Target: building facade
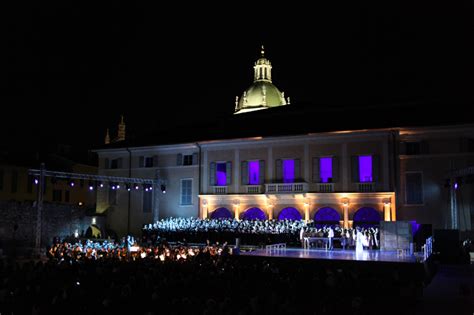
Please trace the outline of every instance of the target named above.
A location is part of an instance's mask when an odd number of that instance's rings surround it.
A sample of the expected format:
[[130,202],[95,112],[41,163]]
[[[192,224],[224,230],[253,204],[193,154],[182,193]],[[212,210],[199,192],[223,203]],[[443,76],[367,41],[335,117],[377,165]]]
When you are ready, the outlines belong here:
[[[212,138],[207,141],[202,140],[161,144],[157,136],[156,144],[140,145],[125,143],[96,150],[99,156],[99,175],[156,179],[153,187],[124,187],[120,189],[112,182],[97,191],[97,212],[106,214],[108,227],[121,235],[129,232],[137,234],[144,225],[165,217],[194,217],[207,218],[232,217],[238,219],[301,219],[341,225],[345,227],[381,221],[407,220],[431,225],[435,228],[457,228],[470,231],[474,218],[471,199],[473,189],[468,180],[461,185],[461,180],[449,175],[454,171],[468,168],[474,165],[474,125],[449,125],[433,127],[408,128],[336,129],[327,132],[305,133],[288,136],[272,136]],[[272,114],[275,109],[290,108],[288,99],[271,83],[271,63],[264,55],[262,47],[262,56],[254,65],[254,82],[236,102],[235,116],[240,118],[250,112],[266,109],[263,114]],[[256,125],[260,123],[263,116],[258,117]],[[249,122],[241,119],[239,125]]]

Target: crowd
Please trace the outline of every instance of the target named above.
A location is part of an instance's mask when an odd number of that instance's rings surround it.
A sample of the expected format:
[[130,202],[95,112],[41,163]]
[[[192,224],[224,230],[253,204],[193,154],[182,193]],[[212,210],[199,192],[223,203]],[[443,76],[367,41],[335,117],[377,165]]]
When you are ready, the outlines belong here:
[[[213,242],[222,242],[234,243],[236,238],[240,239],[242,244],[255,245],[262,245],[278,243],[284,243],[297,246],[301,244],[303,237],[328,237],[331,230],[333,237],[338,240],[337,246],[344,248],[355,248],[357,230],[354,228],[344,229],[339,226],[328,225],[324,226],[313,221],[306,222],[302,220],[246,220],[222,219],[176,218],[170,217],[144,226],[142,241],[151,244],[160,239],[165,239],[169,241],[176,241],[196,243],[202,243],[206,240]],[[362,241],[365,248],[375,249],[379,247],[379,232],[377,227],[358,227],[362,234]]]
[[[54,246],[51,260],[22,263],[0,260],[0,314],[16,314],[142,314],[146,315],[163,314],[227,314],[231,315],[270,314],[379,314],[382,309],[385,314],[409,314],[420,286],[419,279],[408,273],[398,270],[399,266],[380,266],[380,270],[372,266],[356,264],[352,266],[342,265],[332,261],[270,260],[241,256],[222,256],[217,260],[209,259],[210,255],[199,254],[190,259],[171,259],[163,261],[156,259],[151,255],[150,259],[120,259],[113,255],[95,259],[86,255],[76,260],[58,258],[80,246],[72,243]],[[92,243],[82,244],[82,250],[97,249],[101,252],[127,246],[109,244],[102,246]]]

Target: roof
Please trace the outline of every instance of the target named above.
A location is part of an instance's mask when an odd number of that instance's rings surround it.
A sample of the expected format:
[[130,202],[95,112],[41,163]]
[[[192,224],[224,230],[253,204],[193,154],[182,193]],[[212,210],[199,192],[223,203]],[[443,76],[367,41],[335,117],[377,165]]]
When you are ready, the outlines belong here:
[[253,137],[287,136],[338,131],[412,127],[420,127],[469,124],[474,122],[473,115],[467,115],[473,104],[472,100],[453,100],[449,102],[439,100],[430,102],[419,102],[388,104],[340,105],[332,105],[328,106],[311,104],[295,104],[237,115],[226,115],[218,117],[211,117],[206,121],[198,121],[184,125],[176,124],[174,128],[158,129],[151,133],[96,148],[100,149],[165,145]]

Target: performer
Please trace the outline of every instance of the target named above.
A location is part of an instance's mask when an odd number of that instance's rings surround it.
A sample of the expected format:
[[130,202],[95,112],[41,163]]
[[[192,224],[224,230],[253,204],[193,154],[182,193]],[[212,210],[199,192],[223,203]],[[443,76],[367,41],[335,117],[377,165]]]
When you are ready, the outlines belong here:
[[363,239],[363,235],[360,230],[359,228],[355,228],[357,229],[356,240],[356,254],[364,252],[363,251],[363,243],[362,245]]
[[329,245],[328,243],[329,250],[332,250],[333,248],[333,244],[334,232],[332,228],[333,227],[329,227],[328,232],[328,237],[329,243],[328,241]]

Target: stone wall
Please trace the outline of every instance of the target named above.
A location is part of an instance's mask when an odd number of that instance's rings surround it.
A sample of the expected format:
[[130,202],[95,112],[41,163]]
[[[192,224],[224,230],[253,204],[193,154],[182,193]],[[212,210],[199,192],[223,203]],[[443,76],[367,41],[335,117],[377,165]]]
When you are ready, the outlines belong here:
[[402,221],[390,222],[380,221],[380,248],[383,250],[395,250],[400,249],[409,250],[411,245],[409,244],[413,242],[412,231],[412,227],[411,222]]
[[[35,245],[36,231],[37,209],[34,203],[30,202],[0,201],[0,246],[3,247],[7,244],[13,244],[18,247],[31,247]],[[81,207],[48,203],[44,203],[42,221],[42,246],[46,246],[51,243],[55,236],[62,238],[73,235],[77,229],[79,235],[88,228],[91,223],[91,216],[86,216],[86,209]]]

